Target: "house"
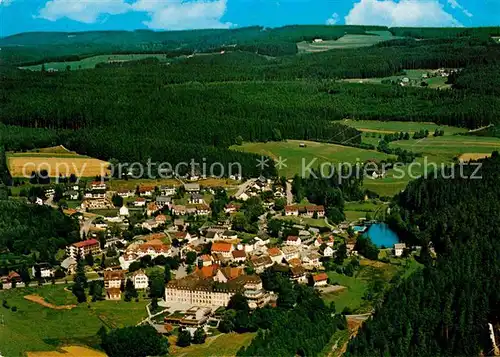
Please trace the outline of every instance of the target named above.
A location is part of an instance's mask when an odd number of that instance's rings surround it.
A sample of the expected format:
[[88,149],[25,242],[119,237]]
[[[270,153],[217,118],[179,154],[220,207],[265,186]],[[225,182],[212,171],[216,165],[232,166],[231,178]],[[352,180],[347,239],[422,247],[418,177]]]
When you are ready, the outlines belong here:
[[282,252],[286,261],[288,261],[294,258],[299,258],[300,256],[300,249],[296,246],[284,246],[280,248]]
[[306,253],[302,257],[302,263],[307,266],[310,267],[314,268],[318,268],[322,266],[322,264],[320,261],[321,255],[314,251]]
[[122,189],[117,191],[117,195],[123,198],[127,198],[132,197],[134,196],[134,192],[130,190],[126,189]]
[[209,241],[215,241],[220,239],[221,238],[218,233],[219,232],[213,231],[208,231],[205,235],[205,239]]
[[307,283],[307,278],[306,273],[304,267],[300,266],[294,266],[290,268],[290,279],[298,283],[303,283],[303,284]]
[[226,283],[231,280],[238,278],[240,276],[244,275],[244,271],[243,268],[233,267],[222,267],[224,268],[219,268],[213,278],[214,281],[222,283]]
[[155,187],[150,185],[139,185],[138,190],[139,195],[142,197],[148,197],[152,196],[155,191]]
[[[191,235],[187,232],[177,232],[174,234],[174,238],[180,241],[184,240],[188,240],[189,242],[193,240]],[[194,238],[196,238],[195,236]]]
[[232,251],[233,261],[234,261],[238,263],[241,263],[246,261],[246,254],[244,250],[234,250]]
[[48,263],[41,263],[34,265],[32,268],[32,276],[35,277],[36,277],[36,273],[37,269],[39,269],[41,278],[50,278],[53,274],[54,271]]
[[108,300],[112,300],[117,301],[121,300],[121,292],[120,288],[110,288],[106,290],[106,299]]
[[335,252],[333,248],[330,246],[328,246],[324,249],[323,254],[324,257],[329,257],[329,258],[333,257],[334,252]]
[[285,242],[286,245],[295,246],[300,246],[302,242],[301,243],[301,238],[297,236],[288,236]]
[[161,196],[157,196],[155,200],[156,205],[161,208],[167,207],[168,206],[169,208],[172,202],[172,198],[168,196],[160,195]]
[[297,258],[294,258],[287,260],[288,263],[290,267],[302,266],[302,262],[301,259]]
[[124,217],[128,217],[129,215],[129,210],[125,205],[121,207],[119,211],[119,216]]
[[70,257],[68,257],[62,261],[60,265],[66,272],[68,274],[74,274],[76,270],[77,262],[74,258]]
[[187,213],[186,206],[182,205],[177,205],[173,204],[171,208],[173,214],[178,215],[186,215]]
[[324,286],[328,284],[328,275],[325,273],[321,273],[313,275],[313,279],[314,287]]
[[13,271],[6,276],[1,277],[1,282],[4,283],[10,283],[14,282],[18,283],[22,282],[21,276],[17,273],[18,272]]
[[225,206],[225,213],[229,214],[237,212],[241,207],[241,205],[239,204],[230,203]]
[[138,197],[133,203],[134,206],[137,207],[145,207],[146,203],[146,199],[142,197]]
[[161,214],[159,215],[154,218],[156,222],[160,225],[164,225],[166,223],[167,219],[167,217],[165,215]]
[[248,200],[251,197],[245,192],[244,192],[240,194],[235,197],[236,199],[244,201]]
[[252,256],[250,259],[250,263],[257,273],[262,273],[266,268],[270,267],[274,264],[270,257],[267,255],[263,255],[261,256]]
[[200,204],[204,203],[203,196],[200,194],[195,192],[191,194],[189,199],[189,203],[194,204]]
[[165,244],[164,245],[162,241],[154,240],[147,243],[142,244],[135,248],[129,249],[126,253],[135,253],[140,258],[144,256],[149,255],[153,259],[161,255],[162,256],[167,257],[171,255],[170,246]]
[[185,183],[184,186],[185,191],[189,193],[199,193],[200,189],[200,185],[197,183]]
[[267,252],[274,264],[275,263],[281,263],[284,257],[283,253],[282,252],[279,248],[275,247],[271,248],[269,248]]
[[200,203],[202,204],[194,204],[195,214],[200,215],[206,215],[210,214],[211,211],[210,206],[204,203]]
[[198,257],[198,266],[203,266],[201,267],[210,266],[213,264],[213,260],[212,256],[207,254],[204,254]]
[[142,223],[142,228],[152,231],[154,229],[159,227],[159,223],[154,219],[150,219]]
[[128,252],[119,257],[119,259],[120,267],[124,270],[128,270],[131,263],[139,259],[139,256],[136,254],[132,252]]
[[104,285],[105,289],[116,288],[120,289],[123,283],[124,285],[125,281],[125,271],[121,270],[107,270],[105,271],[104,272]]
[[217,253],[221,254],[224,258],[232,258],[233,245],[229,243],[221,242],[214,242],[212,245],[211,249],[211,253]]
[[93,255],[98,254],[101,252],[99,241],[94,239],[87,240],[75,243],[66,247],[66,251],[68,256],[75,258],[79,252],[80,256],[85,257],[88,253]]
[[86,198],[97,199],[101,199],[106,197],[106,190],[100,189],[93,189],[91,190],[86,192],[84,196]]
[[325,209],[323,205],[310,205],[304,207],[305,211],[304,215],[308,217],[312,217],[316,214],[318,218],[323,218],[325,215]]
[[330,247],[333,247],[334,243],[334,238],[331,234],[329,237],[325,238],[320,237],[318,236],[314,242],[314,246],[316,247],[320,247],[323,244],[325,244]]
[[147,204],[147,207],[146,212],[147,216],[150,216],[157,212],[162,208],[159,206],[154,202],[151,202]]
[[143,270],[138,270],[133,273],[132,277],[132,281],[134,285],[135,289],[140,290],[145,289],[149,288],[148,287],[149,280],[148,277]]
[[288,216],[297,216],[299,215],[299,211],[298,206],[292,205],[287,205],[289,206],[285,206],[285,215]]
[[398,243],[394,244],[394,253],[396,257],[398,257],[402,256],[404,251],[406,248],[406,244],[404,243]]
[[90,184],[90,189],[93,190],[106,190],[107,188],[107,186],[105,182],[101,181],[95,181]]
[[159,191],[162,196],[171,196],[175,195],[176,191],[176,188],[173,186],[167,186],[163,185],[159,187]]

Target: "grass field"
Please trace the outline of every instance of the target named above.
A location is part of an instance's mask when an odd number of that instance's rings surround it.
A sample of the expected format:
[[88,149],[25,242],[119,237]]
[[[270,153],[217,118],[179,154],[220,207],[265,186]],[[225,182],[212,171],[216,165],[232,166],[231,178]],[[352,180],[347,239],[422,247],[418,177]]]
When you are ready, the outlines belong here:
[[70,292],[65,291],[63,285],[49,286],[37,288],[28,288],[0,291],[0,299],[6,300],[9,305],[18,307],[15,312],[0,306],[0,313],[4,318],[4,324],[0,326],[0,352],[5,356],[22,356],[29,351],[54,351],[61,345],[81,345],[95,348],[98,342],[95,336],[100,327],[105,325],[111,328],[134,325],[141,321],[147,314],[145,308],[147,301],[125,303],[127,302],[102,301],[88,304],[81,304],[70,310],[55,310],[24,299],[24,295],[37,294],[43,297],[48,302],[56,304],[75,304],[76,300]]
[[6,154],[7,158],[9,170],[13,177],[19,177],[30,178],[32,171],[47,170],[49,177],[58,177],[60,174],[68,176],[74,174],[78,177],[94,177],[97,175],[102,175],[110,172],[108,166],[107,162],[86,156],[67,150],[60,146],[55,147],[46,148],[28,152],[10,152]]
[[350,34],[343,36],[337,40],[327,40],[320,42],[311,42],[305,41],[297,43],[299,53],[307,53],[320,52],[335,49],[357,48],[371,46],[383,41],[391,40],[396,38],[388,31],[374,31],[367,35],[352,35]]
[[421,81],[425,82],[429,85],[425,88],[440,89],[444,89],[451,88],[451,85],[447,84],[447,77],[435,76],[431,76],[428,78],[423,78],[422,75],[427,74],[432,74],[436,70],[426,69],[417,69],[415,70],[405,70],[404,74],[392,76],[385,77],[371,78],[356,78],[342,79],[339,81],[349,83],[372,84],[383,84],[382,81],[392,81],[397,82],[405,78],[409,78],[409,86],[417,87],[421,87]]
[[[68,65],[71,70],[86,69],[90,69],[95,68],[95,65],[99,63],[106,63],[109,61],[126,61],[139,60],[147,58],[157,58],[161,61],[166,61],[167,57],[163,54],[137,54],[115,55],[110,54],[108,55],[100,55],[86,58],[79,61],[65,62],[51,62],[45,63],[45,70],[54,69],[60,71],[65,71]],[[22,67],[20,68],[35,71],[41,71],[42,64],[30,66]]]
[[[382,134],[389,134],[399,132],[407,132],[412,134],[421,130],[428,130],[432,134],[437,129],[444,129],[444,135],[447,136],[459,133],[466,133],[468,129],[454,127],[443,125],[438,125],[434,123],[411,122],[391,121],[379,121],[346,119],[341,122],[344,124],[353,127],[363,132]],[[363,142],[365,142],[365,137],[363,137]]]
[[280,216],[276,216],[276,218],[281,220],[292,221],[296,224],[304,225],[308,225],[311,227],[315,227],[320,228],[327,227],[327,225],[324,219],[316,219],[305,217],[284,216],[278,215]]
[[[174,186],[176,187],[181,186],[181,181],[174,179],[144,179],[124,180],[114,179],[109,181],[109,186],[111,190],[117,190],[124,189],[135,190],[139,185],[162,186],[162,185],[169,186]],[[201,179],[195,182],[204,187],[231,187],[235,186],[240,183],[234,180],[226,179],[208,178],[206,179]]]
[[191,345],[188,347],[183,348],[175,346],[176,335],[169,338],[171,344],[168,355],[188,357],[200,357],[235,356],[238,350],[243,346],[248,346],[256,335],[256,333],[246,333],[242,334],[232,333],[227,334],[221,334],[213,337],[209,337],[203,345]]
[[[307,141],[287,140],[289,141],[261,143],[245,143],[240,146],[231,146],[232,149],[255,153],[269,156],[277,161],[280,157],[287,160],[284,163],[287,167],[278,168],[279,174],[288,177],[301,173],[303,167],[307,167],[312,161],[316,159],[311,167],[316,168],[322,163],[330,163],[335,164],[348,162],[352,163],[361,162],[371,159],[380,160],[388,158],[390,156],[373,150],[366,150],[345,146]],[[307,147],[303,148],[299,147],[299,143],[305,143]],[[325,173],[329,170],[327,166]]]
[[344,213],[348,221],[355,221],[361,218],[366,218],[366,214],[369,213],[374,220],[377,212],[379,210],[384,206],[382,203],[371,201],[364,201],[362,202],[346,202],[344,208]]

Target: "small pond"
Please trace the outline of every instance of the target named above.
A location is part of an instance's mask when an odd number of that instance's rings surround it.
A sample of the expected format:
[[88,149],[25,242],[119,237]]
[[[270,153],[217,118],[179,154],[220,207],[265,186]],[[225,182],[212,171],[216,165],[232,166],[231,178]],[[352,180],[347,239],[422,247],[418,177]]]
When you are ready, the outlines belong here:
[[389,248],[393,248],[394,244],[399,242],[399,239],[396,233],[391,229],[390,229],[388,225],[384,223],[377,223],[370,226],[368,230],[365,234],[369,237],[376,246],[380,248],[382,247]]

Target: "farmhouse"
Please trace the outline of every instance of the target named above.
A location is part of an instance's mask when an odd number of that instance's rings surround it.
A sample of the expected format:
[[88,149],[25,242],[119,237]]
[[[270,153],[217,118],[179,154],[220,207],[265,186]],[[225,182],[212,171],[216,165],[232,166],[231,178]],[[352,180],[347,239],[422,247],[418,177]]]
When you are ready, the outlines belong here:
[[66,251],[69,257],[75,258],[79,251],[80,257],[84,257],[89,253],[94,255],[100,253],[100,247],[99,242],[95,239],[91,239],[79,242],[78,242],[71,245],[67,246]]
[[283,253],[282,252],[279,248],[275,247],[273,248],[268,249],[268,252],[267,252],[274,264],[275,263],[281,263],[284,257]]
[[155,191],[155,187],[154,186],[146,185],[140,185],[138,188],[138,192],[141,197],[148,197],[152,196]]
[[316,214],[318,218],[323,218],[325,214],[325,210],[324,206],[320,205],[308,205],[310,206],[305,206],[305,211],[304,215],[308,217],[312,217]]

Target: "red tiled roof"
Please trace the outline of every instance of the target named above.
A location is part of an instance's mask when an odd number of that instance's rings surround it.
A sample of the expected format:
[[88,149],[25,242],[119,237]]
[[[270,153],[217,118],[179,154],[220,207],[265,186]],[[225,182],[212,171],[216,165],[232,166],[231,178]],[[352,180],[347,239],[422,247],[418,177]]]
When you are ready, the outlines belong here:
[[211,252],[230,252],[233,244],[221,242],[216,242],[214,243],[213,243],[211,248]]
[[139,188],[139,192],[142,193],[149,191],[154,191],[154,186],[144,185],[140,185]]
[[219,266],[216,264],[209,266],[204,266],[200,269],[201,268],[196,268],[195,273],[200,276],[204,278],[209,278],[213,277],[216,273],[218,269]]
[[246,258],[246,254],[244,250],[233,250],[232,253],[233,257],[236,258]]
[[314,277],[313,278],[314,282],[322,281],[327,280],[328,280],[328,275],[325,273],[320,273],[312,276]]
[[287,239],[287,241],[296,241],[300,238],[297,236],[288,236]]
[[323,205],[310,205],[312,206],[307,206],[305,207],[306,211],[310,211],[315,212],[323,211],[325,210]]
[[287,205],[289,206],[285,206],[285,211],[289,212],[294,211],[298,211],[299,207],[298,209],[298,206],[292,205]]
[[271,256],[277,256],[282,255],[282,253],[280,249],[275,247],[268,249],[268,254]]
[[203,261],[212,261],[212,257],[211,256],[207,254],[202,254],[204,255],[201,255],[200,259]]
[[98,244],[100,243],[95,239],[90,239],[88,240],[87,240],[79,242],[73,244],[73,246],[77,248],[81,248]]

